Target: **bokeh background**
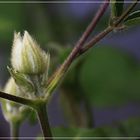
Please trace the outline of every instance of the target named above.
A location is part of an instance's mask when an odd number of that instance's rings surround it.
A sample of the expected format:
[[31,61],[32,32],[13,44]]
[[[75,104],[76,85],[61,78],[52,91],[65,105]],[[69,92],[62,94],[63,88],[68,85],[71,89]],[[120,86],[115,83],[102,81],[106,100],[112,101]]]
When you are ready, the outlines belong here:
[[[50,123],[52,127],[67,127],[94,128],[101,127],[106,125],[116,127],[123,131],[124,127],[120,123],[135,119],[133,123],[126,128],[134,128],[136,132],[140,132],[139,124],[140,112],[140,36],[140,26],[135,26],[118,32],[114,32],[105,37],[102,41],[75,62],[71,67],[61,86],[59,88],[54,94],[49,104],[48,111]],[[3,88],[9,76],[6,66],[10,64],[10,58],[11,48],[13,41],[13,35],[15,31],[23,34],[25,29],[34,37],[43,49],[50,52],[51,56],[51,62],[50,75],[64,60],[91,20],[100,4],[100,3],[37,3],[0,3],[0,86]],[[20,136],[24,137],[37,136],[41,133],[40,128],[38,123],[33,123],[27,119],[20,128]],[[9,125],[5,120],[2,114],[2,110],[0,110],[0,136],[3,137],[9,136]],[[109,8],[98,25],[92,36],[102,30],[108,25],[109,17]],[[139,9],[138,5],[135,9]],[[132,136],[136,136],[134,132]]]

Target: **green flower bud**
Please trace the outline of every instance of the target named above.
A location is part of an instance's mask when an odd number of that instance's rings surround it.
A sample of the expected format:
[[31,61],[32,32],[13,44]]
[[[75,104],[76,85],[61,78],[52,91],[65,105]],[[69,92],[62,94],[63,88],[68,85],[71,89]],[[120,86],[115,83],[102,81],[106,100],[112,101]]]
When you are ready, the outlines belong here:
[[25,31],[23,37],[21,37],[20,33],[15,33],[13,45],[12,50],[12,56],[11,60],[12,66],[16,71],[26,74],[41,74],[45,72],[47,68],[46,69],[49,60],[48,57],[49,57],[39,46],[32,38],[28,33],[29,32]]
[[[25,106],[18,104],[17,103],[6,100],[2,100],[2,107],[4,115],[6,120],[10,122],[14,120],[16,120],[20,122],[24,120],[27,116],[26,117],[27,113],[28,111],[29,113],[29,109]],[[23,92],[22,94],[21,92],[17,85],[16,84],[13,78],[10,78],[7,83],[4,89],[4,93],[5,92],[9,94],[12,94],[18,96],[22,96],[20,95],[24,96]]]

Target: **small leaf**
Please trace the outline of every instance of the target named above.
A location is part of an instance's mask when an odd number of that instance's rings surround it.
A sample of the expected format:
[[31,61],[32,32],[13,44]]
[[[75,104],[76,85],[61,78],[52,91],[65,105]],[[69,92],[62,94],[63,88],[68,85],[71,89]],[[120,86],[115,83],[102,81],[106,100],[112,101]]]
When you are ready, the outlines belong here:
[[128,26],[140,24],[140,10],[139,10],[137,11],[136,11],[130,14],[129,15],[124,21],[124,24]]
[[122,12],[123,12],[123,8],[124,0],[111,0],[111,6],[112,12],[111,10],[112,16],[112,18],[115,18],[121,16]]
[[132,20],[132,19],[140,17],[140,10],[139,10],[137,11],[136,11],[130,14],[129,15],[124,21]]
[[29,77],[29,76],[26,75],[18,72],[14,70],[11,68],[7,67],[10,74],[13,78],[15,81],[15,82],[19,87],[22,91],[29,92],[33,92],[34,90],[34,86],[32,82]]

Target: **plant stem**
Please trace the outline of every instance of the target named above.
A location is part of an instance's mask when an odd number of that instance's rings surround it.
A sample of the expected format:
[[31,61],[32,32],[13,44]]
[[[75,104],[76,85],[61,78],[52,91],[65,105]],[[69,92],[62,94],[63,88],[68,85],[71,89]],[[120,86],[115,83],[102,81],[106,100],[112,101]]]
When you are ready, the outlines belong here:
[[[109,1],[111,0],[105,0],[101,6],[100,7],[95,16],[92,20],[88,27],[87,27],[85,31],[79,40],[74,47],[74,48],[70,54],[64,62],[60,67],[61,68],[57,69],[55,73],[49,78],[48,83],[49,87],[48,88],[48,92],[49,90],[48,94],[51,93],[54,88],[52,87],[55,87],[57,83],[58,82],[53,83],[55,82],[51,83],[51,82],[55,80],[54,79],[56,80],[55,81],[59,79],[62,79],[60,78],[64,75],[62,74],[65,73],[68,69],[72,62],[75,58],[79,52],[79,51],[83,46],[85,43],[87,39],[94,29],[101,18],[105,12],[109,4]],[[58,77],[59,74],[59,78],[55,78],[57,77]],[[47,95],[46,98],[48,97]]]
[[97,35],[83,47],[79,52],[78,56],[79,56],[84,53],[89,49],[92,47],[99,41],[103,38],[109,33],[112,31],[113,31],[114,27],[110,26],[108,27],[103,31]]
[[139,0],[135,0],[135,2],[130,5],[122,15],[114,24],[115,25],[107,27],[104,31],[103,31],[97,35],[91,40],[82,48],[81,49],[79,52],[78,56],[79,56],[84,53],[89,49],[92,47],[99,41],[103,38],[109,33],[114,30],[114,27],[119,25],[128,15],[134,7],[135,7]]
[[51,131],[49,123],[48,118],[46,107],[46,103],[43,104],[39,106],[35,109],[40,123],[44,137],[44,140],[53,140]]
[[19,132],[20,125],[19,122],[14,121],[13,120],[10,124],[11,138],[13,140],[18,140]]
[[17,103],[30,106],[32,104],[32,100],[23,98],[21,97],[10,94],[2,92],[1,90],[0,92],[0,96],[1,98],[9,100]]
[[63,70],[66,71],[68,66],[70,65],[77,55],[80,49],[84,44],[89,36],[92,32],[103,15],[107,8],[109,4],[109,0],[105,0],[104,2],[100,7],[95,16],[89,25],[86,29],[85,31],[78,42],[76,44],[74,47],[74,48],[70,54],[61,67],[63,67]]

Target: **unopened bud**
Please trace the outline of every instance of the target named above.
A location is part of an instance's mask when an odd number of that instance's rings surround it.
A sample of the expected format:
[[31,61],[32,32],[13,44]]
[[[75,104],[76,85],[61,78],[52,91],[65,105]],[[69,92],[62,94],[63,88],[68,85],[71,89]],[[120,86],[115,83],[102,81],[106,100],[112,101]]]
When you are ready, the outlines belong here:
[[[3,100],[2,103],[2,107],[4,115],[7,121],[11,121],[15,119],[21,121],[25,119],[27,114],[28,108],[19,104],[6,100]],[[18,96],[22,94],[15,82],[13,78],[10,78],[7,83],[4,89],[4,93],[5,92],[9,94],[13,94],[12,95]]]
[[41,74],[45,72],[46,71],[46,67],[49,61],[48,56],[39,46],[32,38],[28,33],[29,32],[25,31],[23,37],[21,37],[20,33],[15,33],[13,45],[12,54],[11,63],[12,61],[12,66],[15,70],[25,74]]

